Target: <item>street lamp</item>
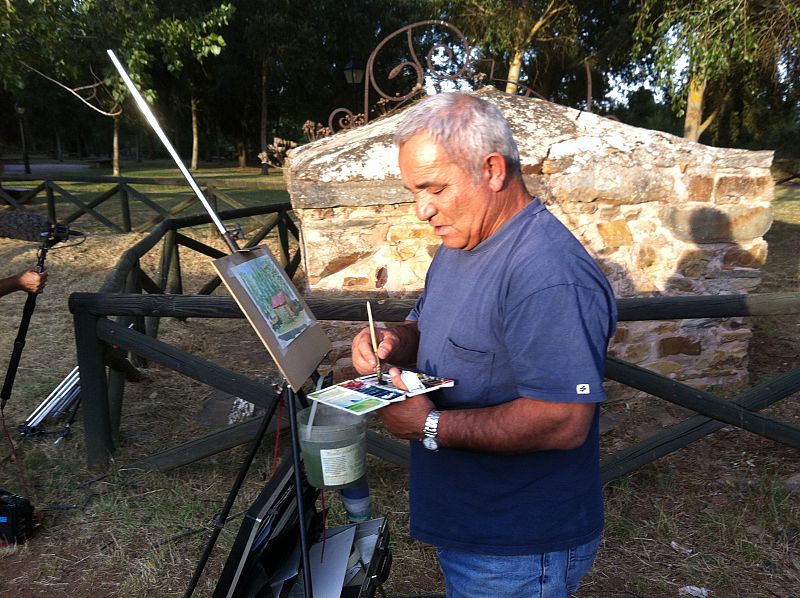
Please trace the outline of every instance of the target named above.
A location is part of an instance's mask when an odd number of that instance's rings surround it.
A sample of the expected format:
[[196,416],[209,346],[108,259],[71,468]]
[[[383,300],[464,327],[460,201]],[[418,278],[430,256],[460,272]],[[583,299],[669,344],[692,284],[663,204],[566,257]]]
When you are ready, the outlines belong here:
[[354,85],[360,85],[363,81],[365,70],[363,63],[355,58],[350,58],[343,68],[345,78],[348,83]]
[[358,112],[358,87],[363,82],[365,71],[364,63],[354,58],[350,58],[343,68],[344,75],[346,82],[352,86],[354,101],[354,109],[357,114]]
[[27,147],[24,122],[25,107],[18,103],[15,106],[15,111],[18,117],[19,121],[20,132],[24,167],[26,175],[31,173],[29,158]]

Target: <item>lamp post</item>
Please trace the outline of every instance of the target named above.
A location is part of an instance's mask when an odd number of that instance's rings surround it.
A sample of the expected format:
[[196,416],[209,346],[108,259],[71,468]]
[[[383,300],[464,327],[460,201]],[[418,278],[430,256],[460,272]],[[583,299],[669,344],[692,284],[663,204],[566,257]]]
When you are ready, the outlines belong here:
[[29,158],[26,139],[24,121],[25,107],[18,103],[15,106],[15,111],[18,117],[20,130],[24,168],[25,174],[31,174]]
[[[369,122],[370,93],[380,96],[375,107],[382,116],[390,113],[404,104],[422,95],[425,88],[426,77],[430,76],[439,81],[456,81],[469,75],[468,71],[471,67],[469,46],[463,33],[453,25],[441,20],[425,20],[406,25],[387,36],[374,48],[365,65],[351,57],[344,66],[343,71],[346,80],[353,88],[353,94],[357,95],[358,87],[363,81],[363,104],[361,110],[356,106],[360,103],[355,99],[355,114],[345,107],[336,108],[329,115],[327,128],[312,129],[312,134],[317,135],[314,131],[321,130],[323,135],[329,135],[341,130],[351,129]],[[406,56],[386,74],[386,81],[396,79],[404,70],[412,76],[416,75],[416,81],[407,93],[386,93],[376,79],[374,72],[376,57],[386,45],[399,36],[405,36],[410,55]],[[461,47],[457,52],[451,44],[437,43],[428,50],[426,62],[428,75],[416,52],[412,30],[422,28],[429,30],[435,27],[457,37]],[[462,58],[463,64],[457,65]]]
[[364,64],[360,61],[354,58],[350,58],[344,67],[343,71],[346,82],[352,86],[354,102],[353,100],[355,114],[359,114],[361,112],[358,108],[358,87],[362,84],[365,72]]

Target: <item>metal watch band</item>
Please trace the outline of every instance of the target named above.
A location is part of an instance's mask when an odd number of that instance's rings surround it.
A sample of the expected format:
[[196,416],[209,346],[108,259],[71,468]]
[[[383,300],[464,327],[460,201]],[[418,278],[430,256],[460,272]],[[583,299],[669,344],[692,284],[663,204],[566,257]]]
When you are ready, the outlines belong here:
[[424,437],[435,439],[437,435],[439,419],[441,414],[440,411],[434,409],[430,411],[426,418],[423,430]]

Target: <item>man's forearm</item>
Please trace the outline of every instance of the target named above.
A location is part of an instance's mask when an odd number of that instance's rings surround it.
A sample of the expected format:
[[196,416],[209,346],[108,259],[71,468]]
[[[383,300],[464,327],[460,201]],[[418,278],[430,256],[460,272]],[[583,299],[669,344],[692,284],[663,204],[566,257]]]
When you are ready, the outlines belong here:
[[0,279],[0,296],[3,296],[21,289],[19,284],[18,276],[12,276],[6,278]]
[[510,402],[485,408],[449,410],[442,411],[438,429],[438,441],[444,447],[498,453],[518,453],[542,450],[559,450],[576,448],[584,442],[593,418],[596,405],[591,403],[558,403],[521,398]]

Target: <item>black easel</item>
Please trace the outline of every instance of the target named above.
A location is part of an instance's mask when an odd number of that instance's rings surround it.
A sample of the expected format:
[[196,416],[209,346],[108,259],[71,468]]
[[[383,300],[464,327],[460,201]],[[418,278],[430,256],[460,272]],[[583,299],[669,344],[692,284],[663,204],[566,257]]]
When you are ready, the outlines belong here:
[[288,383],[284,383],[282,390],[272,409],[263,416],[262,422],[252,442],[250,449],[220,513],[214,518],[212,534],[207,542],[200,560],[197,565],[193,576],[184,595],[185,598],[189,598],[193,593],[224,525],[247,473],[255,457],[264,435],[279,403],[287,394]]
[[[14,343],[4,383],[0,395],[0,411],[2,411],[11,395],[18,367],[25,344],[30,321],[34,311],[38,293],[28,292],[17,336]],[[44,266],[47,253],[50,248],[62,239],[54,237],[47,237],[43,242],[37,253],[37,264],[35,268],[36,272],[42,273],[46,270]]]
[[292,456],[294,467],[294,480],[298,513],[298,522],[300,535],[301,553],[305,598],[313,598],[309,552],[303,495],[302,475],[300,470],[301,464],[299,440],[296,417],[296,405],[294,401],[295,393],[287,383],[288,409],[290,424],[292,451]]
[[[284,381],[278,400],[264,417],[257,433],[253,440],[249,451],[232,486],[222,510],[214,519],[212,533],[206,545],[185,593],[183,598],[191,598],[205,567],[246,476],[250,468],[270,422],[274,416],[280,400],[287,401],[291,435],[291,450],[294,474],[294,481],[300,539],[304,587],[304,595],[308,598],[313,596],[306,524],[302,475],[300,471],[301,456],[297,429],[295,400],[298,395],[294,392],[288,382]],[[300,399],[305,403],[304,396]]]

